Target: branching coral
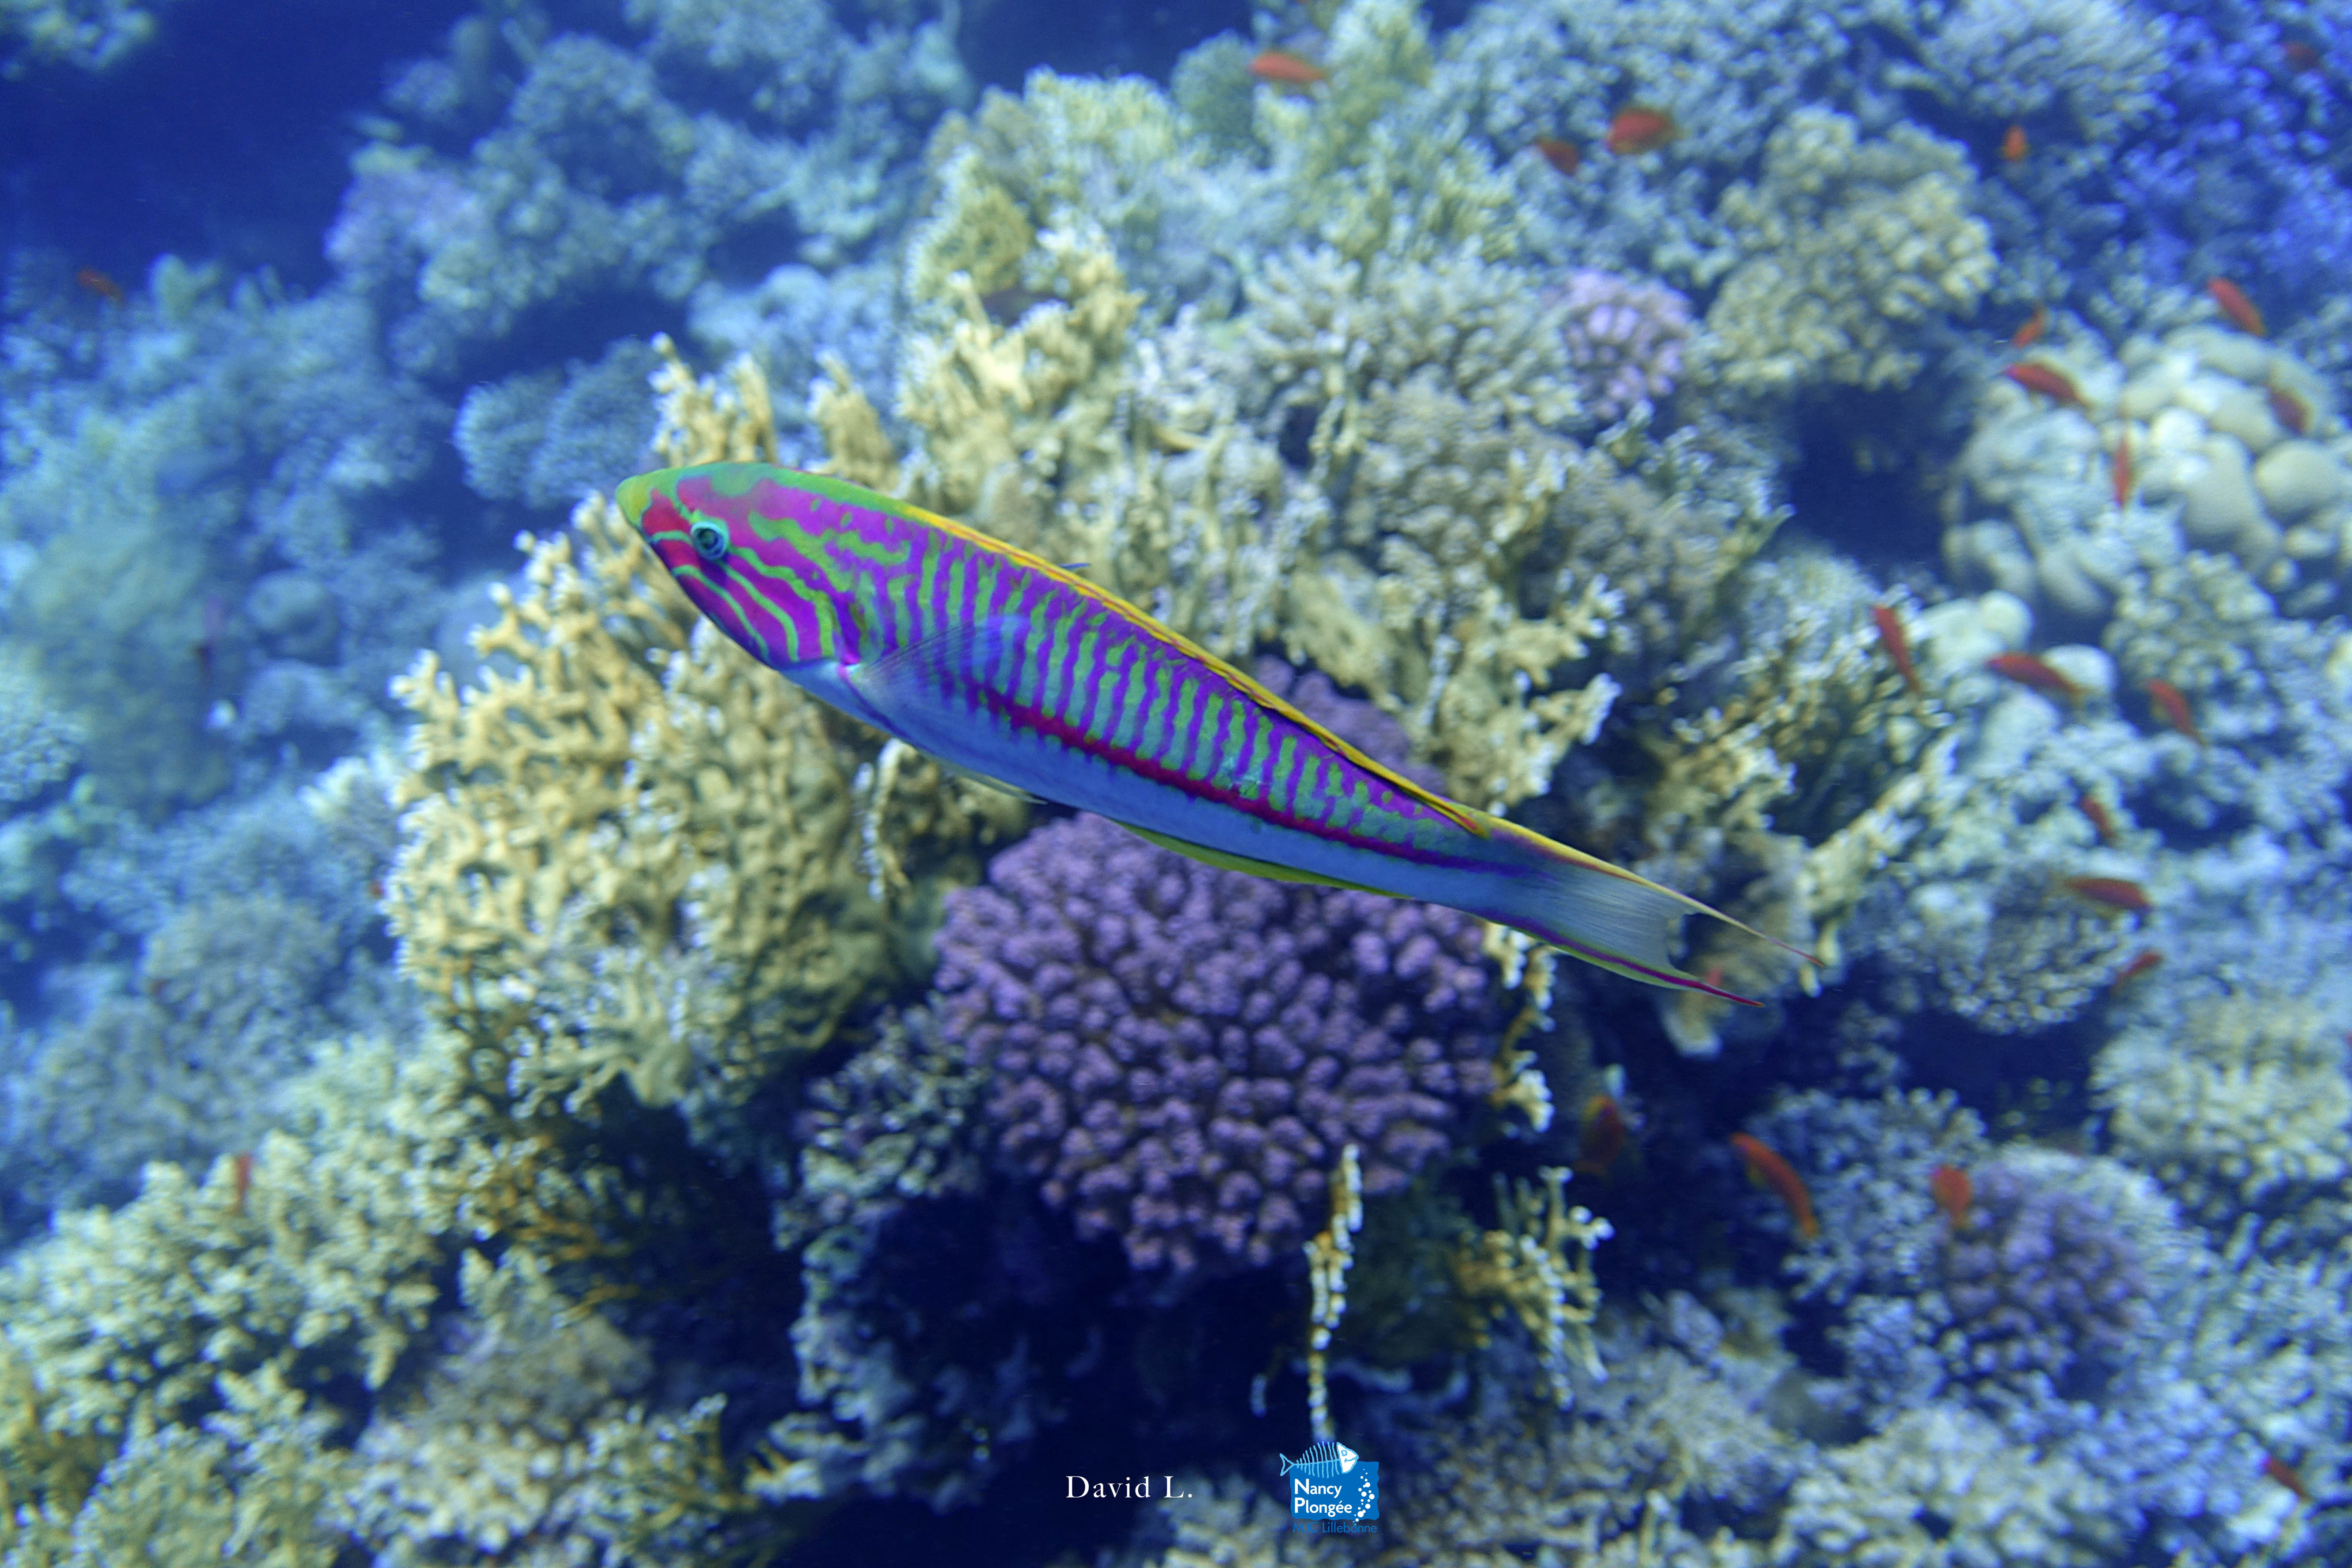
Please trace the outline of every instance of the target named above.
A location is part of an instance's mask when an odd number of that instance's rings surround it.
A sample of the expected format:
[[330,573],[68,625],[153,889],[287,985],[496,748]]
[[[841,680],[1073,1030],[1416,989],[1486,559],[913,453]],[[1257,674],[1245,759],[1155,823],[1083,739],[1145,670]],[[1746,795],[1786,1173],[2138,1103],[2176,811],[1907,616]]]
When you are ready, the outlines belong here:
[[1960,149],[1910,126],[1899,127],[1884,142],[1864,142],[1853,119],[1810,107],[1795,112],[1771,135],[1761,185],[1737,184],[1725,194],[1717,216],[1730,233],[1741,260],[1728,274],[1707,313],[1708,364],[1736,389],[1771,394],[1826,384],[1876,389],[1906,384],[1920,369],[1915,332],[1921,322],[1969,312],[1993,277],[1994,260],[1986,229],[1967,209],[1974,174]]
[[1598,1243],[1613,1234],[1607,1221],[1595,1219],[1585,1207],[1567,1205],[1563,1192],[1570,1173],[1557,1168],[1541,1172],[1542,1188],[1523,1181],[1512,1186],[1496,1177],[1497,1226],[1483,1232],[1454,1256],[1453,1265],[1460,1291],[1496,1317],[1515,1316],[1534,1342],[1553,1403],[1564,1410],[1573,1403],[1577,1371],[1596,1381],[1604,1375],[1591,1329],[1601,1298],[1589,1257]]
[[[427,656],[399,690],[417,712],[404,845],[386,900],[405,967],[443,1017],[514,1066],[514,1090],[585,1101],[625,1072],[642,1095],[667,1101],[697,1083],[723,1100],[749,1094],[779,1065],[822,1044],[846,1010],[899,971],[905,953],[861,861],[856,773],[879,747],[703,626],[614,511],[594,500],[580,510],[581,563],[571,536],[533,544],[526,594],[501,597],[499,623],[479,635],[479,647],[513,662],[461,694]],[[677,394],[678,406],[722,452],[731,438],[714,402]],[[994,805],[932,818],[951,859]],[[595,1027],[574,1027],[561,1003],[601,987]],[[690,956],[706,967],[666,997],[666,974]],[[694,1003],[694,1023],[677,1016],[673,998]],[[600,957],[605,948],[643,948],[643,956]],[[957,795],[908,789],[909,801]]]
[[2107,1111],[2109,1131],[2125,1157],[2155,1173],[2195,1213],[2215,1224],[2241,1212],[2289,1212],[2315,1200],[2326,1203],[2352,1164],[2352,1063],[2340,1014],[2306,997],[2254,993],[2192,1000],[2177,1017],[2146,1020],[2117,1035],[2100,1050],[2092,1080],[2098,1101]]

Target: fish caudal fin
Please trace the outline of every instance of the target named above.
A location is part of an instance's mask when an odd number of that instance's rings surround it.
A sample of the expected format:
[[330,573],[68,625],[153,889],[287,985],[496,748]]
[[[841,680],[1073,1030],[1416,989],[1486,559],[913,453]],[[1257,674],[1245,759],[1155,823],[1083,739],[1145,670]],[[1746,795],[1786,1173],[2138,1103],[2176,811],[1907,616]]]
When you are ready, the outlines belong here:
[[1683,918],[1694,913],[1714,918],[1817,966],[1820,960],[1685,895],[1562,845],[1529,833],[1551,861],[1523,892],[1508,923],[1543,942],[1586,962],[1647,984],[1693,990],[1749,1006],[1759,1004],[1677,969],[1672,953]]

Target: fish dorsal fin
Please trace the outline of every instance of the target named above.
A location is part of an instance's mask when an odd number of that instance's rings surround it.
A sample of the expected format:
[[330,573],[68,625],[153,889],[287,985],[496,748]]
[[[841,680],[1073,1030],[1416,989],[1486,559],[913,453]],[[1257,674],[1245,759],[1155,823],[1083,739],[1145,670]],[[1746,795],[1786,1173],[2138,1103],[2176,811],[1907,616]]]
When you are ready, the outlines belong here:
[[1256,706],[1303,729],[1352,763],[1379,777],[1394,789],[1482,838],[1492,835],[1484,813],[1454,801],[1372,758],[1303,712],[1249,675],[1152,617],[1149,613],[1062,566],[961,523],[903,502],[895,502],[908,516],[1034,572],[1128,620],[1138,631],[1174,651],[1204,663]]

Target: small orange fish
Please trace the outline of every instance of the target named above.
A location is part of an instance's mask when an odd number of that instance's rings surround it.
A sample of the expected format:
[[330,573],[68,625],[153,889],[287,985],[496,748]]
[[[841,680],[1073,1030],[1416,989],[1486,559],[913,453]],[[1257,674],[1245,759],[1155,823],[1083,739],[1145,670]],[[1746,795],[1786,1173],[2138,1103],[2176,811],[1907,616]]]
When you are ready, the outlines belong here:
[[1969,1226],[1973,1199],[1972,1179],[1965,1170],[1948,1164],[1939,1163],[1933,1168],[1928,1178],[1929,1190],[1935,1202],[1945,1214],[1955,1231]]
[[1615,1098],[1604,1092],[1592,1095],[1586,1104],[1580,1129],[1579,1152],[1572,1166],[1577,1172],[1603,1177],[1626,1146],[1631,1130]]
[[2118,434],[2112,459],[2112,485],[2115,502],[2119,509],[2127,505],[2135,485],[2134,468],[2127,434]]
[[1563,176],[1574,176],[1580,167],[1582,154],[1579,144],[1547,136],[1537,136],[1531,144],[1540,156]]
[[1810,1242],[1819,1237],[1820,1230],[1805,1184],[1793,1168],[1776,1152],[1753,1136],[1743,1132],[1732,1135],[1730,1142],[1745,1163],[1751,1180],[1772,1190],[1788,1208],[1801,1241]]
[[2040,692],[2073,703],[2081,700],[2082,689],[2057,669],[2037,656],[2011,652],[1994,656],[1985,660],[1985,667],[1993,673]]
[[2133,980],[2156,969],[2163,963],[2163,955],[2157,949],[2141,950],[2110,982],[2110,990],[2118,990]]
[[2259,310],[2237,285],[2226,279],[2215,277],[2209,279],[2206,289],[2225,316],[2236,326],[2252,335],[2263,337],[2267,335],[2263,319]]
[[2049,320],[2049,313],[2045,305],[2037,305],[2032,315],[2014,332],[2009,341],[2011,348],[2023,349],[2037,343],[2046,335]]
[[2026,132],[2021,122],[2011,122],[2004,135],[2000,147],[2000,155],[2003,161],[2013,163],[2022,161],[2029,153],[2031,146]]
[[2282,45],[2282,55],[2290,70],[2299,72],[2315,68],[2320,64],[2322,58],[2321,51],[2314,45],[2302,39],[2291,39]]
[[2095,795],[2085,793],[2078,795],[2077,806],[2094,826],[2101,844],[2113,844],[2116,836],[2114,821],[2105,805]]
[[2201,747],[2205,744],[2186,695],[2171,683],[2160,679],[2152,679],[2143,682],[2142,687],[2155,710],[2169,726]]
[[2083,406],[2083,401],[2078,391],[2068,377],[2046,366],[2031,363],[2014,364],[2005,367],[2001,374],[2009,379],[2030,391],[2044,395],[2062,405]]
[[2312,1500],[2306,1485],[2295,1468],[2273,1455],[2264,1455],[2262,1468],[2266,1477],[2295,1496],[2298,1500],[2307,1505]]
[[1656,151],[1677,138],[1680,131],[1671,113],[1635,106],[1622,109],[1612,118],[1604,141],[1609,152],[1621,155],[1636,155]]
[[247,1195],[251,1187],[255,1159],[253,1152],[239,1152],[235,1158],[233,1165],[234,1199],[233,1213],[241,1217],[246,1212]]
[[1890,606],[1874,605],[1872,611],[1873,620],[1884,646],[1912,695],[1920,696],[1922,689],[1906,633],[1898,616]]
[[127,296],[120,285],[105,273],[93,268],[85,267],[77,270],[74,280],[80,288],[115,306],[126,304]]
[[2152,910],[2152,903],[2144,889],[2137,882],[2121,879],[2086,876],[2063,879],[2060,885],[2067,891],[2090,902],[2123,912],[2144,913]]
[[2266,387],[2269,405],[2274,416],[2281,426],[2297,437],[2306,434],[2309,422],[2309,411],[2301,400],[2292,394],[2277,387]]
[[1301,89],[1329,80],[1328,74],[1320,68],[1297,55],[1279,49],[1266,49],[1255,56],[1249,64],[1249,72],[1260,80],[1276,85]]

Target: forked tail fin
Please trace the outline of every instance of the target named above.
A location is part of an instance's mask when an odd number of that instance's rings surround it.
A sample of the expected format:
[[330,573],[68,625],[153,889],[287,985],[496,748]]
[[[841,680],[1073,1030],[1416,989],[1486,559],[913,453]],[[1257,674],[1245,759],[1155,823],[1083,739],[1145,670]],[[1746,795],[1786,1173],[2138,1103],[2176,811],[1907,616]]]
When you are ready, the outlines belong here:
[[1528,840],[1549,863],[1518,889],[1507,924],[1586,962],[1647,984],[1693,990],[1748,1006],[1759,1004],[1676,968],[1672,951],[1683,919],[1693,912],[1717,920],[1818,967],[1820,960],[1694,899],[1514,825],[1499,824],[1496,831]]

